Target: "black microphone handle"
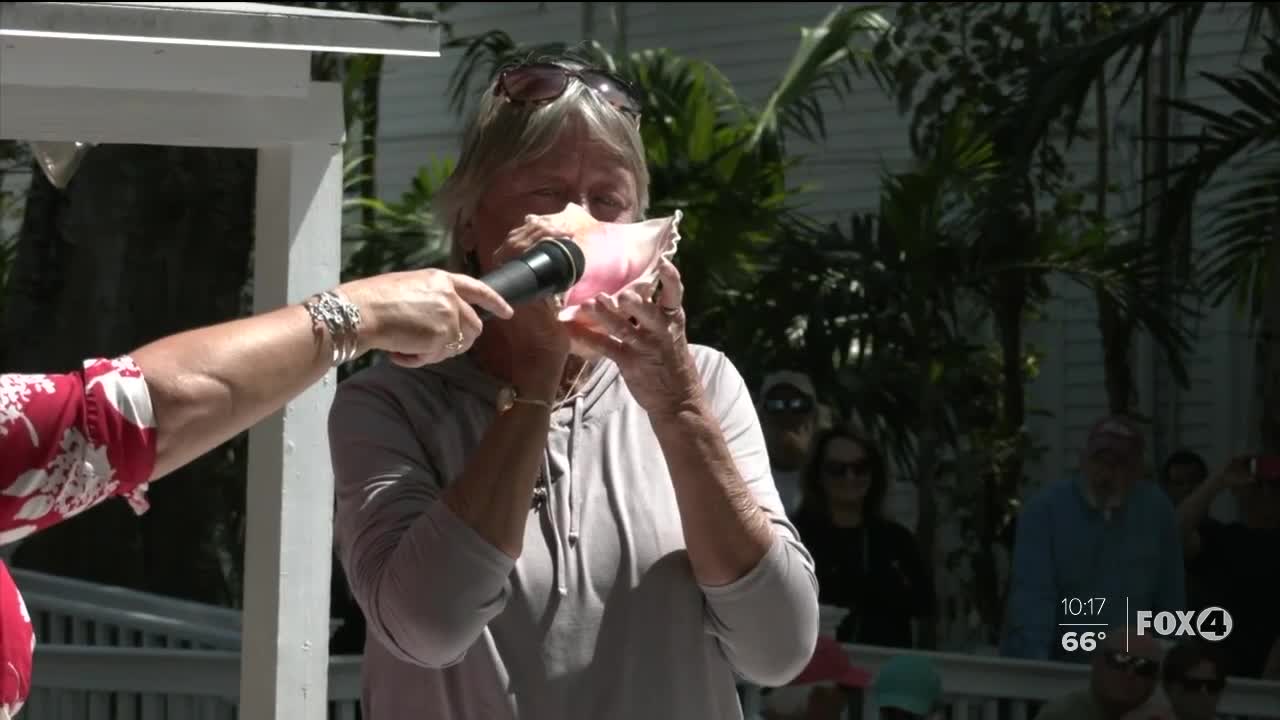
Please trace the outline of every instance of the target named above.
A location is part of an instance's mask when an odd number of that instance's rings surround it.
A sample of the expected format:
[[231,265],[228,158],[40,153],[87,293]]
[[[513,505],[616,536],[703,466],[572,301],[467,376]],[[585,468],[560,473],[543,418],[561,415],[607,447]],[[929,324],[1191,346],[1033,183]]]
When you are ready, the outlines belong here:
[[[492,288],[512,306],[554,293],[558,289],[551,285],[540,284],[539,279],[533,268],[522,259],[503,264],[480,279]],[[492,313],[484,309],[474,306],[482,322],[492,318]]]

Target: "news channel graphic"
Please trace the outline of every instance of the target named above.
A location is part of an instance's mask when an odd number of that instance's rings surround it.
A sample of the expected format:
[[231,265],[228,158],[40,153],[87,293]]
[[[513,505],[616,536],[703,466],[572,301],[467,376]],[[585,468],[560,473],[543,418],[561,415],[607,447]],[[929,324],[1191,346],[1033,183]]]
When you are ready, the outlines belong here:
[[1229,612],[1218,606],[1207,607],[1201,610],[1157,611],[1145,609],[1132,609],[1129,598],[1123,598],[1124,606],[1121,615],[1117,618],[1116,608],[1107,607],[1112,600],[1104,597],[1071,597],[1060,600],[1059,648],[1067,654],[1092,653],[1107,640],[1110,634],[1123,632],[1126,646],[1129,637],[1153,637],[1160,640],[1173,641],[1189,638],[1198,638],[1211,642],[1220,642],[1230,635],[1234,627],[1234,622]]

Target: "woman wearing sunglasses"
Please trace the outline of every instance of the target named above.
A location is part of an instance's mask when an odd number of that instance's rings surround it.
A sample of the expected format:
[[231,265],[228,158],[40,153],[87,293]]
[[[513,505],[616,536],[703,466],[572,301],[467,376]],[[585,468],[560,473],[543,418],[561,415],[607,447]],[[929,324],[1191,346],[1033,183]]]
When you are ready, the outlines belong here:
[[[813,650],[817,631],[817,592],[811,561],[782,512],[752,401],[737,370],[721,353],[685,341],[680,275],[664,260],[654,292],[623,291],[616,302],[587,301],[583,313],[606,335],[561,322],[551,302],[520,305],[511,319],[488,322],[469,354],[430,368],[375,367],[342,384],[331,416],[330,435],[337,484],[336,539],[348,580],[367,619],[363,711],[369,720],[620,720],[735,720],[741,716],[734,678],[781,686],[801,671]],[[565,232],[538,219],[577,203],[602,222],[627,223],[641,219],[648,201],[648,174],[639,130],[639,100],[621,79],[577,63],[559,62],[516,66],[499,73],[465,132],[459,164],[439,195],[440,216],[449,223],[455,268],[478,276],[541,238]]]
[[914,537],[907,528],[883,516],[882,508],[889,481],[883,456],[869,437],[848,428],[822,430],[814,439],[811,460],[802,477],[804,498],[795,520],[803,541],[813,555],[823,604],[841,607],[850,611],[837,630],[837,638],[843,642],[908,648],[913,646],[912,619],[932,614],[935,596]]

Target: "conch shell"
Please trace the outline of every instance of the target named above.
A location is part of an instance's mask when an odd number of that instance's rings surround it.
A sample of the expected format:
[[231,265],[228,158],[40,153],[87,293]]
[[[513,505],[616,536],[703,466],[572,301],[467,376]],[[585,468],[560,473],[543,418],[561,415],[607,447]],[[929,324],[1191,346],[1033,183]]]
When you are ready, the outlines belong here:
[[675,215],[633,223],[614,223],[597,221],[582,206],[570,203],[561,213],[540,218],[549,225],[569,235],[581,248],[585,259],[585,269],[580,280],[561,297],[559,319],[567,322],[574,321],[583,302],[600,295],[615,296],[629,288],[652,286],[655,282],[659,263],[664,258],[670,259],[675,255],[680,237],[677,228],[683,214],[677,210]]

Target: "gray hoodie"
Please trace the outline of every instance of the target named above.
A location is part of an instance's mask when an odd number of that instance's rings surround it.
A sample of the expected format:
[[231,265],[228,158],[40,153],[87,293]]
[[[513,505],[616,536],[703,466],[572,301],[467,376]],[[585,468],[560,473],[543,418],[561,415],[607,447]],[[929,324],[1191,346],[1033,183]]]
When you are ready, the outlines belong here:
[[692,574],[670,475],[647,415],[633,399],[613,362],[601,361],[585,380],[580,391],[553,414],[542,471],[549,480],[547,501],[530,510],[522,556],[512,561],[435,499],[457,477],[493,417],[499,384],[465,356],[420,370],[378,365],[341,384],[330,415],[330,442],[337,483],[336,543],[354,595],[366,615],[368,631],[363,668],[363,712],[367,720],[733,720],[743,717],[735,691],[735,676],[760,686],[784,685],[804,667],[815,645],[818,621],[817,586],[811,559],[782,511],[753,404],[739,372],[722,353],[695,345],[693,355],[738,468],[773,523],[777,540],[757,567],[727,587],[700,587]]

